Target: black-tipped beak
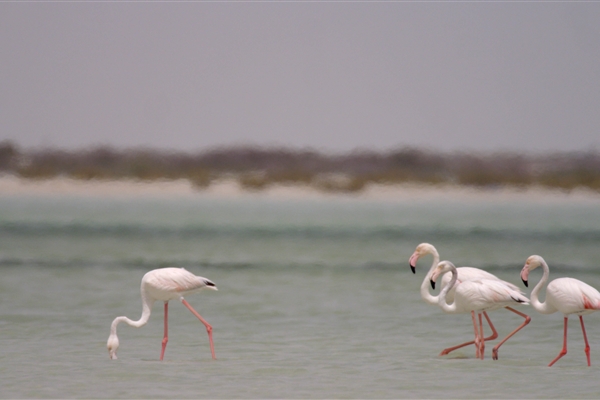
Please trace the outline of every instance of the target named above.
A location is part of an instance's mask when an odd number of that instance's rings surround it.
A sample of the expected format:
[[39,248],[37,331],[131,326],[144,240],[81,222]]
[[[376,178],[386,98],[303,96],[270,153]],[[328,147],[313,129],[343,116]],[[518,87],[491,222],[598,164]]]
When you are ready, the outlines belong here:
[[524,287],[528,287],[528,281],[523,279],[522,280],[524,284],[526,286]]
[[430,282],[432,289],[435,289],[435,281],[431,280],[430,281]]
[[411,270],[413,273],[414,274],[416,273],[416,269],[415,266],[411,265],[410,266]]

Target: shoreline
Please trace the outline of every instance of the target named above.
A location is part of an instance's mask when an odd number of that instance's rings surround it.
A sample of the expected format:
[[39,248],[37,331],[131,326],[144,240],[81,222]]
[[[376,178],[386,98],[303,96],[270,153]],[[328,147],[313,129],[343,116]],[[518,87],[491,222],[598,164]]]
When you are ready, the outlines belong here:
[[441,197],[451,200],[490,200],[499,201],[540,200],[600,202],[600,193],[584,188],[567,191],[532,186],[523,188],[511,187],[485,188],[481,189],[472,187],[448,184],[432,185],[411,183],[391,185],[371,184],[361,191],[349,193],[321,191],[312,187],[301,185],[272,185],[260,190],[243,189],[234,178],[216,181],[206,188],[197,188],[186,179],[147,181],[125,180],[79,180],[61,177],[41,180],[25,179],[10,175],[0,176],[0,197],[87,197],[110,198],[205,198],[222,199],[247,198],[287,200],[350,199],[391,202],[413,200],[430,200]]

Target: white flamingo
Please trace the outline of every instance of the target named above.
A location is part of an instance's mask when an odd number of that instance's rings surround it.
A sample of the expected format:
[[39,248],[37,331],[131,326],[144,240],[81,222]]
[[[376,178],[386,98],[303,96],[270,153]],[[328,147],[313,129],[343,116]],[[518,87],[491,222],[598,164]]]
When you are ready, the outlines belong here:
[[[420,291],[422,299],[427,303],[433,305],[438,305],[438,300],[439,296],[434,296],[429,292],[429,288],[431,275],[438,264],[440,260],[439,254],[435,247],[428,243],[421,243],[416,248],[409,261],[412,272],[415,273],[415,267],[419,258],[429,254],[433,256],[433,262],[421,285]],[[480,279],[490,279],[501,280],[492,274],[480,269],[471,267],[458,267],[457,272],[458,276],[457,280],[459,283],[467,280]],[[493,333],[483,340],[493,340],[497,338],[498,334],[488,314],[484,310],[483,315],[486,319]],[[446,355],[455,350],[476,343],[473,341],[469,341],[443,350],[440,354],[440,356]],[[525,325],[530,322],[530,317],[510,307],[505,308],[525,318]],[[451,278],[447,273],[442,277],[441,288],[446,287]],[[446,297],[449,302],[453,301],[455,289],[451,288]],[[493,358],[497,360],[497,351],[500,345],[496,345],[493,351]],[[502,281],[514,290],[519,291],[518,287],[508,282]]]
[[117,350],[119,346],[119,341],[117,335],[117,325],[121,322],[125,322],[131,326],[138,328],[143,326],[148,322],[154,302],[158,300],[164,301],[164,333],[160,358],[162,362],[168,340],[168,300],[178,299],[205,325],[208,334],[212,358],[216,360],[213,342],[211,325],[201,317],[183,297],[185,295],[195,293],[205,288],[217,290],[216,285],[208,279],[195,275],[182,268],[162,268],[147,272],[143,277],[141,283],[141,295],[143,308],[141,317],[138,321],[134,321],[124,316],[119,316],[113,320],[107,344],[110,359],[117,359]]
[[[458,273],[456,268],[450,261],[441,261],[433,272],[431,278],[432,284],[442,274],[449,271],[452,275],[450,281],[441,291],[438,298],[439,305],[446,313],[471,313],[474,327],[476,352],[477,357],[483,359],[484,355],[485,341],[483,334],[482,318],[481,313],[517,304],[529,304],[529,299],[518,290],[515,290],[505,282],[498,279],[487,279],[483,278],[463,281],[457,284]],[[524,322],[493,348],[493,360],[497,359],[497,349],[530,321],[528,316]],[[455,288],[454,300],[451,304],[447,304],[447,293]],[[477,313],[479,318],[479,328],[474,314]]]
[[568,315],[574,314],[579,316],[585,344],[585,352],[587,359],[588,366],[591,366],[590,353],[590,347],[588,342],[583,320],[583,315],[589,314],[600,310],[600,293],[596,289],[581,281],[573,278],[559,278],[552,281],[546,286],[546,294],[544,302],[540,302],[538,296],[540,291],[547,283],[549,276],[549,267],[543,258],[538,255],[532,255],[527,260],[521,272],[521,278],[527,287],[529,273],[537,267],[542,266],[543,270],[543,274],[541,279],[531,292],[531,305],[539,312],[543,314],[551,314],[560,310],[564,315],[564,330],[563,347],[557,357],[550,362],[549,367],[551,366],[567,353],[567,335]]

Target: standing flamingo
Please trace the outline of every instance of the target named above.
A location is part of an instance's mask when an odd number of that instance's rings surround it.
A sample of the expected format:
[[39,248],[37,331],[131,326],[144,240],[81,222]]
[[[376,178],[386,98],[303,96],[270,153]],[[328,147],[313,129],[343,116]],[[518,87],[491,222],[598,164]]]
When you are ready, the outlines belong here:
[[[415,251],[410,258],[409,262],[412,272],[415,273],[415,267],[419,258],[429,254],[433,255],[433,262],[429,271],[422,282],[420,290],[421,296],[426,303],[434,305],[438,305],[438,300],[439,296],[434,296],[430,294],[429,289],[431,275],[437,266],[440,260],[439,254],[434,246],[428,243],[422,243],[417,246]],[[502,281],[494,275],[483,270],[471,267],[460,267],[456,268],[458,276],[457,281],[459,283],[467,280],[480,279],[489,279],[498,280],[509,286],[512,290],[519,291],[518,287],[506,281]],[[483,315],[486,319],[493,333],[483,340],[495,340],[498,336],[497,332],[487,313],[483,310]],[[455,350],[475,343],[473,340],[459,345],[444,349],[439,355],[441,356],[446,355]],[[510,307],[505,308],[525,318],[526,324],[530,322],[530,317]],[[445,274],[442,279],[441,288],[446,287],[451,278],[449,274]],[[453,301],[455,288],[450,288],[446,297],[449,302]],[[500,345],[497,345],[493,351],[493,358],[497,360],[497,351]]]
[[179,299],[205,326],[208,334],[212,358],[216,360],[212,336],[212,326],[198,314],[182,296],[194,293],[206,288],[214,290],[218,290],[215,284],[207,279],[193,274],[182,268],[162,268],[147,272],[143,277],[141,283],[141,295],[143,306],[142,316],[138,321],[134,321],[124,316],[120,316],[114,319],[111,325],[111,330],[107,344],[110,359],[117,359],[117,350],[119,346],[119,341],[117,335],[117,325],[121,322],[125,322],[131,326],[138,328],[143,326],[148,322],[154,302],[158,300],[164,301],[164,333],[160,358],[162,362],[168,340],[168,301],[174,299]]
[[[431,275],[432,287],[440,274],[450,271],[452,275],[450,281],[441,291],[438,297],[439,306],[447,313],[471,313],[474,327],[476,352],[477,357],[483,359],[484,357],[485,340],[483,336],[482,312],[494,310],[516,304],[529,304],[529,299],[522,294],[519,290],[515,290],[507,283],[498,279],[482,279],[467,280],[457,284],[458,273],[456,268],[450,261],[441,261]],[[494,360],[498,359],[497,352],[499,347],[517,332],[530,322],[527,316],[525,321],[497,345],[493,348]],[[454,300],[451,304],[447,303],[447,293],[454,288]],[[478,330],[475,312],[479,318],[479,328]]]
[[526,287],[528,284],[528,276],[530,272],[541,265],[543,269],[543,274],[541,279],[531,293],[531,305],[538,311],[543,314],[551,314],[560,310],[564,315],[564,330],[563,347],[557,357],[550,362],[549,367],[551,366],[567,353],[567,335],[568,315],[575,314],[579,316],[585,344],[585,350],[588,366],[591,366],[590,353],[590,347],[588,342],[583,320],[584,315],[600,310],[600,293],[596,289],[581,281],[573,278],[559,278],[552,281],[547,285],[546,292],[546,297],[543,303],[539,301],[538,296],[539,292],[547,283],[549,276],[549,267],[543,258],[538,255],[532,255],[527,260],[521,272],[521,278]]

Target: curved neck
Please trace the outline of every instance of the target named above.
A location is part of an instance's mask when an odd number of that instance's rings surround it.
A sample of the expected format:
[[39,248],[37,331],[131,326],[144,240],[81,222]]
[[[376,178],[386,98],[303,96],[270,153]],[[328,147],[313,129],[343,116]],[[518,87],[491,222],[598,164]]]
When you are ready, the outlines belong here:
[[148,298],[142,289],[142,299],[143,307],[142,314],[139,320],[135,321],[130,319],[125,316],[120,316],[114,319],[111,325],[111,335],[116,335],[117,326],[120,322],[124,322],[131,326],[138,328],[143,326],[147,323],[149,319],[151,314],[151,310],[154,300]]
[[450,313],[455,313],[457,309],[456,304],[456,299],[452,304],[447,304],[446,300],[446,296],[449,291],[453,288],[457,280],[458,273],[455,267],[451,267],[450,271],[452,275],[450,281],[447,285],[443,287],[438,297],[438,304],[445,312]]
[[549,314],[553,313],[557,311],[554,307],[550,306],[547,302],[540,302],[538,297],[539,293],[543,287],[545,287],[547,282],[549,278],[549,268],[545,260],[541,260],[541,265],[543,269],[543,274],[541,279],[531,292],[530,297],[530,302],[531,306],[539,312],[543,314]]
[[427,303],[433,305],[438,305],[438,296],[434,296],[429,292],[430,282],[430,277],[434,270],[437,266],[439,262],[439,253],[435,249],[431,249],[430,253],[433,257],[433,262],[431,267],[424,279],[421,286],[420,291],[422,299]]

